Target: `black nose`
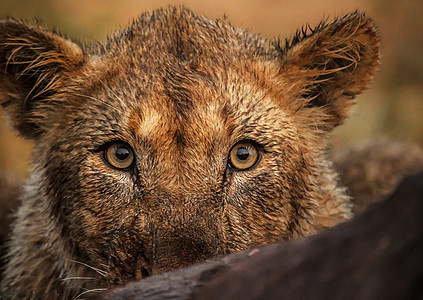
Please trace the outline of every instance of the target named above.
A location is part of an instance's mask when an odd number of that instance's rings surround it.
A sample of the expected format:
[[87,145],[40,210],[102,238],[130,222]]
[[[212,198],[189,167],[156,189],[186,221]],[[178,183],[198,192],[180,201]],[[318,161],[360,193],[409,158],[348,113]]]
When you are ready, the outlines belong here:
[[213,257],[217,255],[217,243],[207,235],[199,230],[198,231],[194,229],[187,231],[183,230],[179,230],[171,232],[164,232],[156,241],[155,247],[156,251],[153,255],[152,273],[155,274],[184,267]]

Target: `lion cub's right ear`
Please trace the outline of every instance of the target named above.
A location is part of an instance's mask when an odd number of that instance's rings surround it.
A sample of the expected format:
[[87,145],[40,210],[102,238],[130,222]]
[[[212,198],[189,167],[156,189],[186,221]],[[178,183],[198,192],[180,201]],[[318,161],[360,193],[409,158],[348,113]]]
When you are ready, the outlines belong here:
[[59,99],[58,94],[63,93],[68,85],[67,79],[71,78],[84,63],[85,55],[79,46],[55,33],[45,29],[38,25],[27,25],[19,21],[11,19],[0,20],[0,103],[4,109],[13,127],[23,136],[27,138],[35,138],[42,134],[47,125],[46,122],[50,113],[56,111]]

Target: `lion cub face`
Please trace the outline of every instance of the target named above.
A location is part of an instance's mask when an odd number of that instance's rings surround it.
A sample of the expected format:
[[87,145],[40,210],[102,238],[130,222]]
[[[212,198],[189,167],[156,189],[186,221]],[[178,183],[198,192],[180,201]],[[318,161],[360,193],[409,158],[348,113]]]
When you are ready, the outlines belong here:
[[321,25],[312,32],[294,38],[284,46],[232,27],[221,21],[209,21],[181,8],[169,8],[144,15],[129,27],[117,33],[101,46],[82,47],[38,26],[30,26],[11,20],[0,22],[0,54],[4,79],[1,83],[2,105],[20,134],[35,141],[35,168],[38,175],[40,201],[48,201],[49,212],[45,215],[60,227],[65,249],[79,260],[94,265],[108,266],[108,280],[115,282],[159,272],[272,241],[303,236],[342,221],[351,214],[343,192],[321,178],[331,172],[322,154],[328,133],[346,117],[353,98],[367,86],[378,63],[378,40],[372,23],[361,14],[355,13],[329,24]]

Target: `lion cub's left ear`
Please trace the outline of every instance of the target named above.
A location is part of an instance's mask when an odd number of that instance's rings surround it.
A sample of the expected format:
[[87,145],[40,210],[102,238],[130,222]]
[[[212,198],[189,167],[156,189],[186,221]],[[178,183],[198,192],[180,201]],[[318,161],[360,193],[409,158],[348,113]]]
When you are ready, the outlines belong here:
[[35,138],[43,133],[43,122],[47,117],[47,112],[57,110],[55,101],[57,94],[62,92],[69,84],[69,80],[83,64],[85,59],[82,49],[74,43],[56,34],[37,25],[27,25],[19,21],[11,19],[0,20],[0,102],[14,127],[18,130],[21,135],[28,138]]
[[361,13],[355,12],[328,24],[323,23],[314,29],[304,30],[296,35],[284,48],[276,43],[274,44],[278,58],[278,63],[280,67],[280,74],[285,82],[290,83],[291,92],[295,94],[298,101],[302,101],[305,108],[319,109],[325,116],[319,127],[328,130],[340,124],[348,115],[349,110],[355,96],[361,93],[369,84],[379,64],[379,39],[377,31],[371,20]]

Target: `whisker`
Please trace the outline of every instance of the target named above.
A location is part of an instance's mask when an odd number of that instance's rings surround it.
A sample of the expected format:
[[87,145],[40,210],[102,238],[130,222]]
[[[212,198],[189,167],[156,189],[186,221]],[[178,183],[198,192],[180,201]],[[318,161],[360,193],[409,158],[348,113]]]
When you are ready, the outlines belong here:
[[[96,98],[92,96],[91,96],[77,93],[73,93],[73,95],[87,98],[98,102],[105,105],[114,110],[118,109],[117,108],[113,106],[109,103],[105,101],[98,98]],[[121,113],[123,112],[121,110],[117,110]]]
[[118,101],[119,99],[119,101],[123,107],[125,106],[124,103],[121,98],[119,98],[115,92],[109,87],[96,75],[97,79],[102,83],[104,87],[108,90],[115,96]]
[[68,278],[63,278],[62,281],[71,280],[98,280],[98,278],[90,277],[66,277]]
[[100,265],[106,268],[106,269],[110,269],[110,266],[102,263]]
[[108,290],[104,288],[96,288],[98,289],[93,289],[85,291],[79,294],[74,298],[72,299],[75,300],[79,299],[79,297],[85,294],[93,292],[102,292]]
[[104,277],[106,277],[107,272],[105,271],[94,267],[82,262],[69,259],[67,260],[75,263],[78,263],[89,268],[93,270],[99,274]]

